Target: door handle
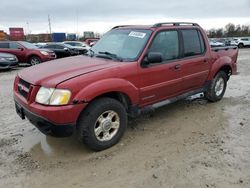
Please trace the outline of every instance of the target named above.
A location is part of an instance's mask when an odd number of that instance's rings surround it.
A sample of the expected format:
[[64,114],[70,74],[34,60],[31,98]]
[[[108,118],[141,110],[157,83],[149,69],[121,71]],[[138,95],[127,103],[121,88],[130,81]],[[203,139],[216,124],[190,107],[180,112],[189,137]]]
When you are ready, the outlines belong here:
[[204,59],[204,63],[207,64],[208,63],[208,59]]
[[178,64],[173,67],[175,70],[178,70],[182,67],[180,66],[182,65]]
[[174,70],[178,70],[182,67],[180,66],[182,65],[179,64],[175,65],[169,68],[171,70],[176,71]]

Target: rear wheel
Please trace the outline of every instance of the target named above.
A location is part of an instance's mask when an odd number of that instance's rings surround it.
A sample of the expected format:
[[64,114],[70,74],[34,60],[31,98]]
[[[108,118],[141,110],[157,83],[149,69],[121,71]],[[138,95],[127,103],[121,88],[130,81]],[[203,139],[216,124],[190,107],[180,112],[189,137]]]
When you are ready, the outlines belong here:
[[30,56],[29,63],[29,64],[33,66],[33,65],[40,64],[41,63],[41,59],[37,56],[32,56],[31,58]]
[[226,73],[222,71],[221,71],[217,73],[217,74],[212,81],[207,91],[206,93],[205,91],[205,96],[207,99],[208,100],[212,102],[216,102],[222,99],[226,90],[227,85],[227,81],[228,79]]
[[101,98],[92,102],[87,108],[81,115],[78,121],[77,126],[77,132],[79,140],[92,149],[96,151],[104,150],[116,144],[120,139],[124,133],[126,129],[127,125],[127,116],[126,111],[123,105],[118,101],[114,99],[110,98]]

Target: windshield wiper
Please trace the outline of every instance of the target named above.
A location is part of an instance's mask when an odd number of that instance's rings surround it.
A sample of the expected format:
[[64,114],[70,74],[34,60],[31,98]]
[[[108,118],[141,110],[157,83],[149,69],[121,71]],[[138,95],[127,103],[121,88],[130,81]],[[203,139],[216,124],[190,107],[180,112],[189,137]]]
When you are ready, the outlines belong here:
[[122,62],[123,60],[123,59],[115,54],[105,51],[101,51],[97,53],[102,54],[103,54],[108,56],[112,58],[113,59],[115,59]]

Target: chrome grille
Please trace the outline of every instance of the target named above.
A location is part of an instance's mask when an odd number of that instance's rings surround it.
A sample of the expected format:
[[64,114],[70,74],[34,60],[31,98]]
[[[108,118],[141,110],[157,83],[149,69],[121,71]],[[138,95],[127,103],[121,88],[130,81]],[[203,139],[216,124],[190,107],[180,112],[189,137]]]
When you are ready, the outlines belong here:
[[28,99],[29,94],[30,90],[30,88],[31,84],[22,79],[20,79],[18,85],[18,92],[26,99]]

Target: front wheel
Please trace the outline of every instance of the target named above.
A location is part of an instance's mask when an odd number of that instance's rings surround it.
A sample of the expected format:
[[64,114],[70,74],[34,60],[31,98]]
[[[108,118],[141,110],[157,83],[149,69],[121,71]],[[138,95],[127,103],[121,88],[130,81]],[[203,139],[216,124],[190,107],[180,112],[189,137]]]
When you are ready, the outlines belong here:
[[31,58],[30,56],[29,63],[29,64],[33,66],[33,65],[40,64],[41,63],[41,59],[40,58],[36,56],[32,56]]
[[118,101],[114,99],[110,98],[101,98],[97,99],[90,104],[85,111],[81,114],[77,124],[77,132],[79,140],[87,146],[93,150],[98,151],[106,149],[116,144],[120,139],[124,133],[126,129],[127,125],[127,116],[126,111],[123,105]]
[[241,43],[237,46],[240,48],[244,48],[244,44]]
[[214,78],[209,86],[207,91],[205,93],[205,97],[211,102],[216,102],[222,99],[226,90],[227,84],[227,76],[225,72],[221,71],[217,73],[217,74]]

